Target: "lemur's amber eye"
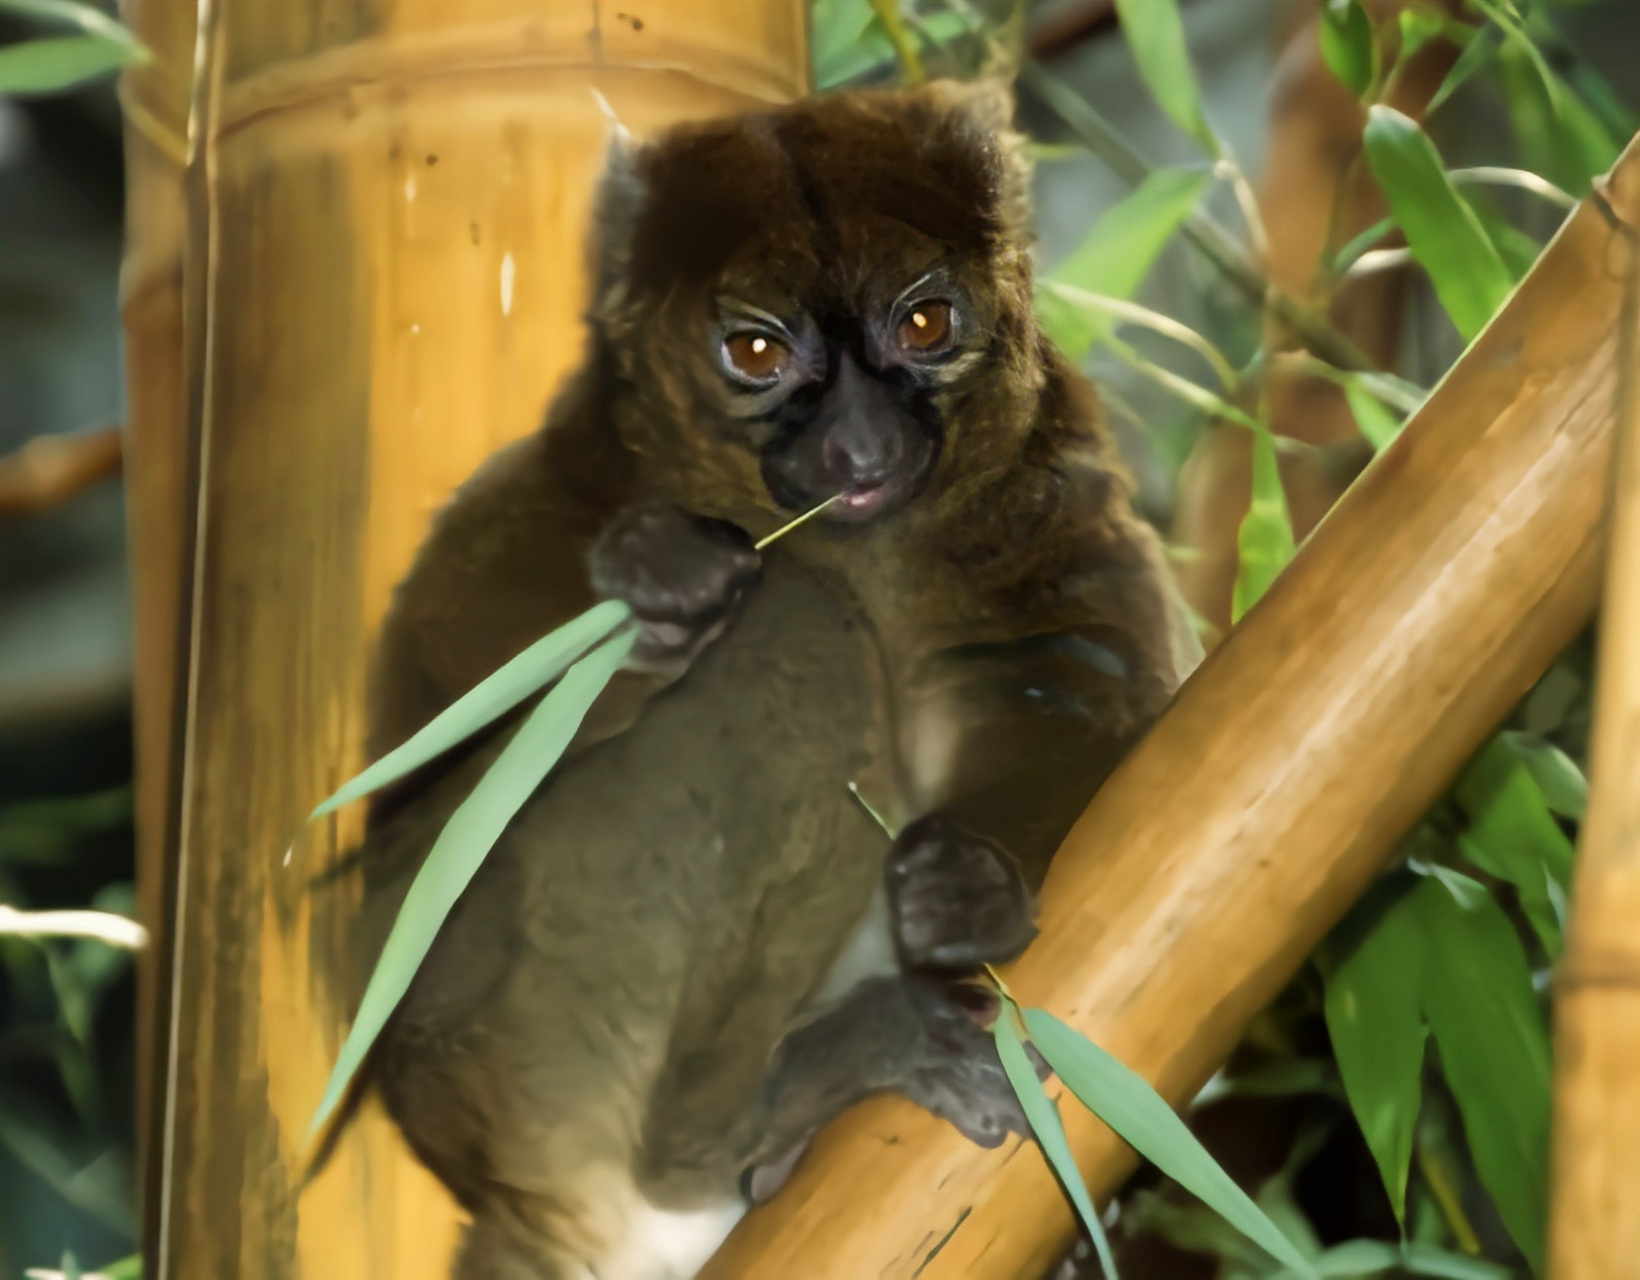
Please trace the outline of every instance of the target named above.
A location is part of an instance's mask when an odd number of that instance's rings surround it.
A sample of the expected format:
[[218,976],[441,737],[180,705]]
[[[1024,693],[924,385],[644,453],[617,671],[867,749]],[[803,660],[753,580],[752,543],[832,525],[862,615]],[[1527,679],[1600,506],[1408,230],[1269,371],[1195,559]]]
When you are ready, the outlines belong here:
[[749,380],[761,382],[773,380],[783,371],[791,354],[789,348],[777,339],[761,332],[749,331],[731,335],[724,343],[725,356],[734,371]]
[[928,301],[914,306],[907,312],[898,329],[898,341],[903,348],[911,352],[924,353],[936,352],[949,344],[953,330],[951,304],[938,301]]

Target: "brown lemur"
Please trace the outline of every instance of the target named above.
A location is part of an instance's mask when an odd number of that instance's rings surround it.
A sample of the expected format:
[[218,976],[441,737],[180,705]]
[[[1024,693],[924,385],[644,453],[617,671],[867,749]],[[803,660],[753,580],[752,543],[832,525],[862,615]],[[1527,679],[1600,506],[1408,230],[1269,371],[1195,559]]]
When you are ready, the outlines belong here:
[[[597,198],[588,353],[537,433],[492,457],[445,508],[394,601],[383,634],[372,753],[385,752],[524,646],[605,597],[626,600],[642,624],[638,646],[561,765],[515,819],[455,909],[375,1054],[375,1079],[410,1144],[473,1216],[455,1272],[463,1280],[653,1280],[692,1276],[745,1205],[773,1193],[821,1125],[868,1092],[899,1091],[988,1146],[1024,1129],[969,980],[983,963],[1013,959],[1033,937],[1032,895],[1057,844],[1097,787],[1173,694],[1196,654],[1152,533],[1135,517],[1090,386],[1056,351],[1033,320],[1027,170],[1005,89],[940,83],[914,90],[841,93],[742,118],[685,125],[641,146],[617,139]],[[373,805],[364,852],[367,938],[376,947],[433,836],[507,738],[510,727],[429,767]],[[835,494],[824,513],[759,556],[751,541]],[[901,831],[891,842],[848,790],[852,781]]]

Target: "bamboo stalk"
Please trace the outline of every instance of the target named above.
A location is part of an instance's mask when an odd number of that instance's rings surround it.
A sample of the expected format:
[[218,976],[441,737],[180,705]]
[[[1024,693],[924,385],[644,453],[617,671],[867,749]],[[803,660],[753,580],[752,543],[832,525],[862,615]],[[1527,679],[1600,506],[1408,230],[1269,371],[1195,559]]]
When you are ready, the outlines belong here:
[[189,517],[194,500],[184,364],[184,292],[187,225],[184,181],[197,0],[123,0],[120,15],[154,56],[124,72],[119,91],[125,121],[126,249],[120,274],[128,412],[123,441],[128,550],[133,585],[136,913],[150,940],[137,959],[136,1112],[139,1209],[145,1246],[155,1241],[165,1086],[165,1047],[169,1013],[173,855],[179,672],[183,669]]
[[[1169,712],[1099,794],[1063,846],[1042,893],[1041,937],[1006,977],[1021,1002],[1046,1007],[1130,1064],[1177,1104],[1192,1096],[1229,1052],[1241,1032],[1381,869],[1386,857],[1492,728],[1588,619],[1597,597],[1617,365],[1617,320],[1634,254],[1630,228],[1640,222],[1640,144],[1631,145],[1599,197],[1578,211],[1509,305],[1390,449],[1377,459],[1307,543],[1288,572],[1188,683]],[[875,1098],[828,1129],[780,1197],[747,1218],[705,1274],[712,1277],[825,1280],[1011,1280],[1040,1273],[1071,1233],[1071,1215],[1038,1154],[1015,1143],[987,1153],[900,1099]],[[1065,1107],[1069,1140],[1097,1192],[1109,1193],[1131,1167],[1132,1153],[1079,1107]]]
[[1617,402],[1618,427],[1611,536],[1601,614],[1600,651],[1591,752],[1591,794],[1583,827],[1566,947],[1556,979],[1557,1070],[1553,1138],[1550,1274],[1557,1280],[1624,1280],[1640,1263],[1640,1028],[1640,262],[1632,262],[1619,350],[1622,365]]
[[173,527],[188,544],[168,653],[192,653],[179,695],[186,733],[176,774],[174,977],[163,1151],[153,1184],[157,1221],[147,1274],[165,1280],[366,1276],[442,1280],[448,1273],[458,1214],[371,1099],[348,1128],[321,1176],[301,1190],[303,1137],[346,1025],[345,993],[357,986],[357,885],[323,876],[360,835],[360,814],[341,814],[292,845],[307,810],[362,763],[367,675],[374,630],[440,502],[497,446],[535,428],[557,380],[580,356],[587,210],[609,130],[595,90],[637,134],[677,120],[794,98],[807,88],[806,8],[800,0],[560,0],[400,0],[384,7],[343,0],[204,0],[200,20],[184,201],[145,213],[183,213],[186,270],[176,297],[188,324],[178,351],[186,432],[144,456],[182,487],[161,506],[174,514],[197,491],[197,540],[181,515]]

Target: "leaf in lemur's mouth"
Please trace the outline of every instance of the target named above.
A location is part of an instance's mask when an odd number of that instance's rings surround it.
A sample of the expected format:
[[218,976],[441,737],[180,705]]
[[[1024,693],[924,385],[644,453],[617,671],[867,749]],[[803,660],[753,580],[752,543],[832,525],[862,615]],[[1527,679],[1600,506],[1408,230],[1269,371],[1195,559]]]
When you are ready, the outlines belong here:
[[[558,684],[541,700],[442,829],[411,885],[377,961],[310,1128],[310,1137],[321,1131],[334,1114],[385,1023],[403,997],[448,914],[510,822],[559,761],[594,703],[626,660],[638,636],[631,609],[624,602],[606,600],[536,642],[469,691],[400,746],[369,766],[313,811],[310,821],[397,781],[490,724],[559,677]],[[756,544],[760,551],[837,502],[835,495],[800,515]]]
[[320,817],[402,778],[484,728],[556,679],[576,660],[631,618],[631,610],[621,601],[606,601],[582,614],[525,649],[434,718],[410,738],[364,770],[316,808],[309,819]]
[[[323,1128],[339,1104],[380,1031],[404,995],[446,917],[506,827],[559,761],[592,705],[627,658],[637,635],[636,627],[624,627],[573,664],[529,716],[443,828],[412,883],[381,952],[310,1129],[310,1136]],[[572,623],[545,639],[543,646],[577,624]],[[516,696],[510,705],[520,702],[527,692]]]

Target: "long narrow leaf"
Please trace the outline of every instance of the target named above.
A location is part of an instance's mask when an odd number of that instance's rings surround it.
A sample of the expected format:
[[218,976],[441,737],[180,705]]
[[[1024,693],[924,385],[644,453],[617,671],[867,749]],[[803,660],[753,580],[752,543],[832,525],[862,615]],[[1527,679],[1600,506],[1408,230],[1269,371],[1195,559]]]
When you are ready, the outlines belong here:
[[[1424,1244],[1397,1245],[1377,1240],[1352,1240],[1328,1250],[1315,1261],[1315,1272],[1328,1280],[1342,1280],[1349,1277],[1374,1277],[1397,1273],[1440,1280],[1510,1280],[1512,1273],[1505,1267]],[[1274,1280],[1289,1280],[1293,1272],[1281,1272]]]
[[1158,105],[1183,130],[1200,143],[1208,153],[1217,157],[1221,148],[1203,113],[1194,73],[1189,57],[1177,0],[1116,0],[1116,11],[1142,77]]
[[1372,171],[1382,187],[1415,259],[1427,272],[1444,307],[1466,341],[1473,339],[1507,298],[1514,282],[1471,207],[1462,200],[1449,178],[1432,143],[1414,121],[1387,106],[1373,106],[1364,135],[1365,152]]
[[1414,895],[1428,952],[1423,997],[1425,1014],[1458,1109],[1479,1178],[1489,1193],[1507,1230],[1538,1276],[1544,1273],[1551,1061],[1548,1031],[1522,945],[1509,919],[1482,886],[1449,870],[1427,879]]
[[1132,298],[1164,249],[1196,205],[1212,176],[1205,171],[1165,169],[1152,172],[1134,191],[1102,214],[1079,246],[1045,277],[1037,295],[1037,313],[1049,335],[1075,361],[1083,358],[1091,346],[1109,336],[1110,326],[1108,316],[1079,307],[1059,290],[1063,287],[1125,301]]
[[1097,1251],[1103,1271],[1108,1280],[1118,1280],[1115,1262],[1103,1227],[1069,1147],[1057,1107],[1047,1095],[1026,1053],[1017,1028],[1018,1006],[1004,996],[993,1031],[1001,1062],[1045,1158],[1068,1195],[1087,1229]]
[[1505,42],[1498,55],[1511,120],[1527,167],[1552,178],[1562,187],[1576,196],[1587,192],[1592,178],[1607,171],[1621,147],[1616,138],[1576,94],[1557,80],[1551,69],[1546,79],[1544,64],[1518,42]]
[[1398,1222],[1405,1223],[1405,1198],[1415,1130],[1421,1103],[1421,1077],[1426,1031],[1421,1004],[1424,958],[1420,916],[1405,896],[1386,911],[1354,949],[1325,978],[1325,1017],[1334,1054],[1349,1103],[1376,1163]]
[[509,822],[539,786],[563,754],[592,705],[624,661],[637,635],[625,630],[576,662],[529,716],[443,828],[410,887],[369,980],[357,1016],[345,1040],[310,1131],[318,1132],[334,1112],[383,1026],[404,995],[446,917]]
[[876,18],[870,0],[814,0],[811,12],[811,57],[815,82],[821,90],[845,82],[874,64],[877,55],[861,47]]
[[1054,267],[1050,279],[1113,298],[1132,299],[1162,251],[1197,204],[1212,175],[1208,170],[1170,168],[1153,171],[1127,196],[1101,214],[1076,250]]
[[529,646],[434,718],[409,739],[364,770],[316,808],[309,818],[317,818],[403,777],[495,721],[559,676],[570,664],[630,619],[630,608],[618,601],[605,601]]
[[1425,119],[1429,117],[1483,67],[1497,49],[1502,38],[1492,29],[1475,32],[1467,41],[1464,49],[1425,110]]
[[146,53],[134,33],[118,21],[91,4],[81,3],[77,0],[0,0],[0,11],[14,14],[43,23],[59,23],[76,27],[86,34],[102,36]]
[[139,56],[133,45],[99,36],[81,35],[37,39],[0,49],[0,94],[39,94],[59,92],[119,70]]
[[1051,1014],[1039,1009],[1026,1009],[1024,1016],[1031,1041],[1070,1091],[1144,1158],[1208,1205],[1270,1255],[1302,1276],[1313,1276],[1313,1269],[1300,1251],[1212,1158],[1177,1114],[1144,1079]]

